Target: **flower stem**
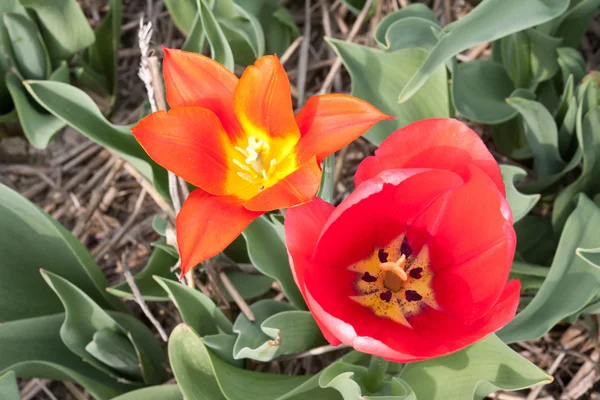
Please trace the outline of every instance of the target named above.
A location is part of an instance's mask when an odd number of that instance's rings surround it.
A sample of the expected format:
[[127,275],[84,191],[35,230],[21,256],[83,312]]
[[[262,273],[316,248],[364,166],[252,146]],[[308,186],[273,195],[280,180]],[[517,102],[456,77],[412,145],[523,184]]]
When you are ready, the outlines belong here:
[[378,356],[373,355],[371,357],[367,373],[364,378],[364,382],[365,386],[370,392],[374,393],[378,391],[381,387],[383,383],[388,365],[388,361]]

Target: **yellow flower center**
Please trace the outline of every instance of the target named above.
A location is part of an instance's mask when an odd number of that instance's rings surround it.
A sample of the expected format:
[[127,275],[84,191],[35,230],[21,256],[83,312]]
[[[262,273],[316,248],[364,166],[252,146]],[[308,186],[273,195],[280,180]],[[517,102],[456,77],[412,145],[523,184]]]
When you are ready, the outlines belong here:
[[235,148],[238,152],[242,154],[245,158],[243,163],[234,158],[232,162],[242,170],[236,173],[243,179],[253,184],[260,183],[259,191],[264,190],[266,184],[273,172],[278,162],[276,158],[272,158],[267,161],[267,158],[270,151],[270,145],[263,139],[259,139],[251,135],[248,139],[248,144],[245,149],[237,146]]
[[349,267],[349,270],[356,272],[357,276],[355,283],[356,296],[351,296],[352,300],[370,309],[378,316],[388,318],[410,328],[407,318],[419,313],[425,305],[438,309],[431,286],[431,281],[434,274],[430,267],[428,249],[426,245],[415,255],[404,234],[403,234],[383,248],[378,248],[368,257]]

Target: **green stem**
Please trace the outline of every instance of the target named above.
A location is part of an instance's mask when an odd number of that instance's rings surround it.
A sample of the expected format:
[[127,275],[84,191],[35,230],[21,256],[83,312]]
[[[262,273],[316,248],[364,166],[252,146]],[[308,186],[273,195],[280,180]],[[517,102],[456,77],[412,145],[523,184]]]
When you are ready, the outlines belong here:
[[378,356],[373,355],[371,357],[367,373],[364,378],[364,382],[365,386],[370,392],[374,393],[378,391],[381,387],[383,383],[388,365],[388,361]]

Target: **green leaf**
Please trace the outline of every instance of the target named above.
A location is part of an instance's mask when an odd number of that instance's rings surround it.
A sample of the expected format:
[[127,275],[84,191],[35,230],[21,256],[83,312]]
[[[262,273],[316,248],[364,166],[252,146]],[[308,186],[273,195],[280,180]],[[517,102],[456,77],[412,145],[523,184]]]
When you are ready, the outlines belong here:
[[27,79],[43,79],[47,78],[51,68],[48,54],[36,25],[26,16],[18,13],[3,13],[4,24],[10,38],[15,59],[19,72]]
[[492,126],[492,136],[495,144],[499,151],[511,158],[518,160],[528,159],[533,156],[527,142],[524,131],[524,124],[523,119],[519,114],[516,117],[500,124]]
[[46,281],[63,303],[66,315],[60,333],[62,340],[69,349],[84,360],[105,373],[118,377],[114,370],[88,353],[86,346],[93,341],[95,334],[99,331],[108,330],[126,337],[135,349],[145,383],[154,384],[162,382],[167,375],[163,367],[164,357],[163,351],[151,332],[137,319],[128,314],[113,312],[109,314],[95,303],[83,292],[67,280],[57,275],[42,270],[42,274]]
[[479,399],[496,390],[516,390],[530,387],[540,383],[551,383],[552,377],[508,347],[497,336],[493,335],[456,353],[446,356],[429,360],[407,364],[400,376],[414,391],[418,399],[437,400],[460,400]]
[[526,125],[525,130],[526,137],[535,159],[534,168],[537,175],[542,178],[547,177],[560,171],[564,168],[566,164],[562,159],[559,152],[558,143],[558,132],[554,119],[548,110],[541,104],[535,101],[516,97],[514,97],[506,100],[508,104],[520,113],[523,117]]
[[13,371],[9,371],[3,374],[0,374],[0,400],[19,400],[21,399],[18,385],[17,385],[15,373]]
[[251,308],[256,318],[254,322],[249,321],[242,313],[237,318],[233,327],[233,331],[238,334],[233,350],[234,359],[250,358],[259,361],[269,361],[282,355],[296,353],[310,349],[326,343],[310,312],[295,310],[291,305],[267,299],[252,304]]
[[364,386],[363,381],[367,372],[367,368],[342,361],[338,361],[326,368],[319,378],[319,385],[323,388],[332,388],[339,392],[344,400],[373,400],[377,399],[396,400],[417,400],[411,388],[404,382],[400,379],[393,377],[389,382],[385,382],[377,393],[370,395],[362,395],[369,392]]
[[168,222],[166,218],[161,216],[157,214],[158,215],[155,215],[152,221],[152,226],[153,230],[161,236],[166,238],[166,231],[168,226]]
[[571,6],[567,13],[562,15],[561,22],[553,36],[564,37],[564,46],[576,47],[578,46],[593,19],[596,12],[600,4],[600,0],[581,0],[577,1],[571,1]]
[[514,227],[517,235],[517,253],[528,263],[544,265],[549,265],[553,258],[556,250],[557,240],[554,233],[552,225],[548,218],[543,218],[535,215],[529,214],[516,223]]
[[103,307],[119,310],[125,310],[124,306],[118,301],[105,293],[106,279],[85,247],[68,231],[38,207],[8,187],[0,184],[0,226],[0,255],[0,318],[2,322],[62,312],[63,307],[54,294],[47,286],[39,273],[40,268],[59,274],[72,282],[91,297],[96,302]]
[[559,242],[555,256],[547,276],[541,288],[531,302],[515,317],[511,323],[497,333],[501,339],[508,343],[524,340],[532,340],[542,336],[561,320],[579,311],[597,295],[600,284],[600,269],[588,263],[580,256],[576,252],[578,248],[586,249],[600,247],[600,238],[597,234],[597,228],[600,223],[600,209],[584,195],[580,195],[576,208],[567,220]]
[[[436,16],[430,8],[423,4],[416,3],[414,4],[410,4],[406,7],[393,12],[384,17],[378,25],[375,34],[375,38],[380,48],[384,50],[391,50],[394,42],[402,38],[392,30],[392,26],[401,26],[403,24],[399,22],[413,18],[423,19],[439,26]],[[419,43],[421,41],[414,40],[415,44]]]
[[232,333],[232,324],[212,301],[212,300],[199,291],[190,288],[178,282],[158,277],[155,277],[155,279],[168,294],[169,297],[178,309],[182,319],[185,323],[189,325],[202,336],[223,333]]
[[521,291],[525,292],[529,290],[538,290],[542,285],[548,273],[549,269],[548,267],[536,265],[518,261],[513,261],[510,274],[510,279],[519,279],[521,284]]
[[76,0],[53,0],[51,3],[46,0],[20,0],[21,4],[27,8],[32,9],[36,14],[39,20],[40,29],[52,60],[68,59],[77,52],[93,44],[95,39],[94,34],[88,23],[86,18]]
[[410,99],[447,60],[464,50],[485,42],[491,42],[495,40],[551,20],[564,12],[568,6],[568,2],[561,0],[535,0],[523,2],[522,0],[485,0],[467,14],[460,19],[445,26],[440,33],[439,42],[399,94],[399,102],[403,103]]
[[118,152],[123,158],[134,166],[147,179],[152,182],[157,189],[165,198],[169,198],[168,193],[167,174],[165,170],[152,161],[135,139],[131,132],[129,127],[113,125],[105,119],[92,99],[83,91],[73,86],[58,82],[42,81],[26,81],[25,86],[29,92],[42,106],[93,141],[102,146]]
[[[246,300],[261,296],[269,291],[273,283],[273,279],[267,276],[259,274],[249,274],[239,271],[227,271],[226,274],[241,296]],[[233,301],[232,296],[225,290],[224,286],[221,285],[228,301]]]
[[102,400],[111,399],[118,395],[130,390],[131,386],[120,383],[85,362],[66,347],[60,338],[59,331],[65,317],[64,313],[3,323],[0,326],[0,374],[12,369],[19,378],[40,378],[64,381],[74,381],[80,384],[94,396]]
[[335,156],[336,155],[332,154],[325,158],[322,164],[322,170],[323,170],[320,187],[317,196],[330,203],[333,203],[334,199],[335,185]]
[[177,28],[187,35],[191,32],[197,12],[196,0],[164,0],[164,3],[171,17]]
[[247,243],[248,255],[253,265],[263,274],[277,280],[280,284],[285,295],[294,306],[300,309],[307,309],[303,298],[294,280],[289,263],[287,251],[283,238],[278,233],[274,224],[269,221],[266,217],[262,216],[253,221],[242,233]]
[[26,88],[19,77],[13,72],[6,72],[6,84],[13,101],[20,122],[26,137],[33,146],[39,149],[45,149],[54,135],[66,125],[64,121],[47,112],[34,101],[28,93]]
[[562,44],[562,39],[553,37],[545,34],[536,29],[529,29],[525,31],[528,37],[530,45],[530,62],[532,77],[530,87],[534,87],[541,82],[551,79],[559,69],[557,49]]
[[169,342],[169,356],[174,375],[185,398],[189,400],[217,400],[221,399],[236,400],[274,400],[282,398],[299,386],[311,379],[307,376],[290,376],[255,372],[237,368],[215,356],[204,344],[202,338],[197,335],[192,328],[184,324],[179,324],[172,333]]
[[598,160],[600,153],[600,108],[595,108],[587,113],[583,119],[580,129],[576,130],[579,146],[583,151],[583,165],[580,176],[573,182],[560,192],[556,199],[554,204],[552,217],[553,223],[559,232],[569,215],[575,207],[574,200],[579,193],[584,193],[591,197],[600,192],[600,183],[598,179],[600,175],[600,160]]
[[530,49],[530,42],[526,31],[520,31],[502,38],[497,42],[502,62],[508,75],[516,87],[521,88],[528,88],[531,80]]
[[114,398],[113,400],[184,400],[184,397],[176,384],[168,384],[170,385],[153,386],[133,391]]
[[234,71],[234,57],[230,46],[225,35],[222,30],[211,10],[206,4],[204,0],[196,0],[199,11],[202,24],[207,39],[211,49],[211,57],[231,71]]
[[[185,51],[193,52],[203,54],[206,37],[200,14],[195,10],[196,15],[193,20],[191,28],[189,32],[188,36],[184,42],[181,49]],[[185,5],[185,1],[180,3]]]
[[539,194],[529,195],[525,195],[519,192],[515,186],[515,182],[522,179],[527,176],[526,172],[521,168],[510,165],[502,164],[500,167],[503,179],[506,189],[506,197],[511,207],[515,223],[516,222],[523,218],[535,205],[539,201],[541,196]]
[[[167,279],[176,280],[175,274],[169,270],[178,262],[171,254],[159,248],[155,249],[143,270],[138,273],[134,276],[134,280],[144,300],[149,301],[167,301],[168,297],[162,288],[152,277],[157,276]],[[127,299],[135,299],[130,287],[125,281],[108,288],[107,291],[113,295]]]
[[70,74],[68,65],[65,61],[61,61],[56,69],[50,74],[49,79],[50,80],[64,83],[69,84],[70,82]]
[[517,111],[506,102],[507,98],[517,96],[534,99],[535,95],[527,90],[521,89],[515,90],[512,82],[502,65],[490,60],[474,60],[454,67],[452,86],[452,93],[453,101],[457,111],[469,119],[480,123],[497,124],[510,120],[517,115]]
[[349,72],[352,79],[352,95],[365,100],[372,104],[386,114],[398,117],[398,119],[379,123],[365,134],[365,138],[375,144],[379,144],[393,131],[423,118],[444,117],[450,117],[450,103],[448,93],[447,75],[445,67],[441,66],[422,89],[409,101],[403,104],[397,104],[397,94],[413,75],[427,55],[426,50],[414,48],[407,48],[391,52],[387,52],[333,39],[326,39],[341,58]]
[[579,83],[584,77],[586,72],[585,61],[582,54],[578,50],[568,47],[560,47],[557,49],[558,57],[557,61],[561,69],[563,80],[566,83],[570,75],[573,75],[575,83]]
[[93,45],[86,50],[86,59],[89,65],[97,71],[102,73],[106,79],[109,87],[109,91],[112,96],[112,102],[116,98],[117,80],[118,52],[120,39],[122,16],[122,0],[110,0],[110,5],[109,10],[95,32],[95,41]]
[[[11,43],[10,38],[4,24],[4,20],[0,17],[0,116],[4,117],[4,114],[10,113],[13,108],[13,104],[10,97],[4,77],[11,67],[10,59],[12,55]],[[17,0],[5,0],[0,3],[0,16],[7,13],[16,12],[26,17],[27,17],[27,13]],[[2,132],[0,130],[0,137]]]
[[134,380],[143,381],[138,361],[136,351],[131,342],[123,336],[109,329],[103,329],[94,333],[93,339],[85,348],[86,351],[99,361],[117,371]]

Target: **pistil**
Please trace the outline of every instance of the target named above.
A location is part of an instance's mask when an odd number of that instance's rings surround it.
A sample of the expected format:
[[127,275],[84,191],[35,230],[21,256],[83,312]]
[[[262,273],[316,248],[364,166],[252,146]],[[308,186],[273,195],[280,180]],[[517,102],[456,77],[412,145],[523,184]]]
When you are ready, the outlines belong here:
[[403,253],[400,258],[395,262],[384,262],[379,264],[380,270],[385,271],[384,286],[393,291],[398,291],[402,287],[402,283],[408,279],[408,276],[404,269],[406,262],[406,257]]

